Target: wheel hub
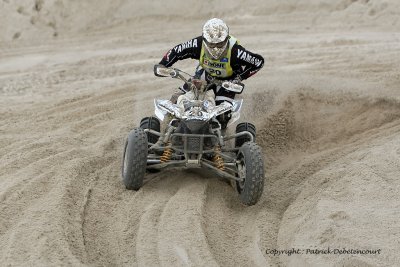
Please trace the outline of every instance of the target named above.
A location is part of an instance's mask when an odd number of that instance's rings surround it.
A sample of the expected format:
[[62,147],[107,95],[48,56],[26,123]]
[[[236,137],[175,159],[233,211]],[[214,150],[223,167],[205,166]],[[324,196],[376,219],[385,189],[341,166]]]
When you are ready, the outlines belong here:
[[246,168],[244,160],[243,162],[243,157],[239,157],[241,158],[237,161],[238,177],[242,180],[237,182],[240,189],[243,189],[244,187],[245,180],[246,176]]

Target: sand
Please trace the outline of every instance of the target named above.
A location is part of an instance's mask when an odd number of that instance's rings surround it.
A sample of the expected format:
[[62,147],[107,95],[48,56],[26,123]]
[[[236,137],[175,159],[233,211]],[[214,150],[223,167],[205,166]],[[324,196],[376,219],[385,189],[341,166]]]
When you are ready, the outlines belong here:
[[[228,1],[158,1],[146,2],[132,1],[0,0],[0,202],[0,261],[2,266],[361,266],[395,266],[399,263],[400,237],[400,73],[400,4],[396,0]],[[153,115],[153,98],[167,98],[179,84],[174,80],[154,77],[152,68],[169,48],[200,34],[203,22],[214,16],[222,17],[229,24],[231,32],[249,50],[262,54],[266,60],[264,68],[246,83],[241,121],[252,121],[258,128],[257,140],[265,154],[265,189],[259,203],[251,208],[241,205],[236,194],[228,183],[207,172],[174,169],[146,175],[144,187],[137,192],[125,190],[120,177],[123,144],[130,129],[138,125],[142,117]],[[196,61],[188,60],[174,65],[186,71],[193,71]],[[315,253],[328,249],[337,253]],[[288,255],[293,248],[301,253]]]

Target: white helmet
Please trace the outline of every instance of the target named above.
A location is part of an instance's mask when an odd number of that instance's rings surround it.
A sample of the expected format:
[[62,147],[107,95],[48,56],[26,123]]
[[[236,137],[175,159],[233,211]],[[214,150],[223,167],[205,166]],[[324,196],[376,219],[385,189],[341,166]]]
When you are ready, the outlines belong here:
[[225,51],[227,47],[229,36],[229,28],[222,20],[217,18],[214,18],[209,20],[204,24],[203,29],[203,39],[205,47],[207,51],[213,59],[219,59]]

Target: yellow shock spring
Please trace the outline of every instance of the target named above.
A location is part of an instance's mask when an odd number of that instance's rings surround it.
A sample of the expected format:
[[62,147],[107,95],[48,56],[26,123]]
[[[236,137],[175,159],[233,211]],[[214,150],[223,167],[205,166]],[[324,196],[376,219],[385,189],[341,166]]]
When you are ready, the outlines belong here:
[[226,168],[224,168],[224,163],[223,159],[220,154],[221,153],[221,149],[220,146],[217,146],[215,149],[215,154],[213,158],[214,164],[215,162],[216,167],[222,171]]
[[[160,159],[161,163],[163,163],[168,162],[171,158],[173,151],[171,147],[166,147],[164,150],[163,154]],[[171,144],[169,143],[166,145],[168,146]]]

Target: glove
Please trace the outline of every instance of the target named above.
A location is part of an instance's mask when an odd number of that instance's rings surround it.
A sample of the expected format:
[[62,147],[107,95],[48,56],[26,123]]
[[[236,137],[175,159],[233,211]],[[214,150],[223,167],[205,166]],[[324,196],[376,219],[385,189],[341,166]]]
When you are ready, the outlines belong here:
[[240,77],[241,76],[237,76],[233,79],[229,81],[235,84],[241,84],[241,80],[242,81]]

